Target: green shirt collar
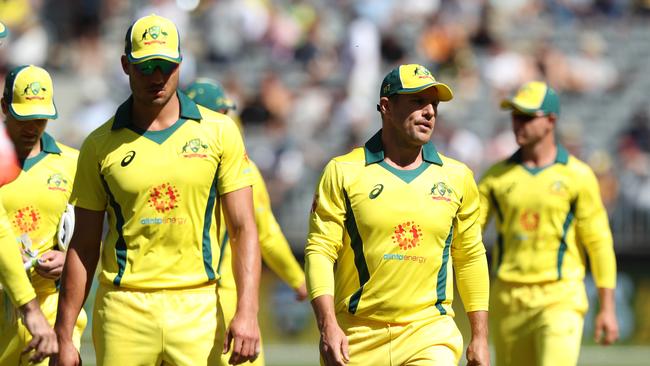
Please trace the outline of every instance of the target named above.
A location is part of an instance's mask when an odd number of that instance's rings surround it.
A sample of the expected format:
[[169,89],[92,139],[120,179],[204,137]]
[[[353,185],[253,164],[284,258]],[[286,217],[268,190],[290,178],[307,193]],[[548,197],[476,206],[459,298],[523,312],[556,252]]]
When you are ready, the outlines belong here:
[[[366,165],[380,162],[384,160],[384,152],[381,137],[382,130],[381,129],[367,141],[364,147]],[[433,143],[429,140],[422,148],[422,156],[424,161],[441,166],[444,165]]]
[[56,142],[53,137],[46,133],[43,133],[43,134],[41,138],[41,147],[43,152],[48,153],[60,154],[62,152],[61,150],[56,143]]
[[[192,100],[179,90],[177,90],[177,95],[179,99],[180,107],[180,119],[190,119],[199,122],[202,118],[197,105]],[[131,121],[133,98],[131,95],[124,103],[119,106],[115,114],[112,126],[112,130],[119,129],[131,125]]]
[[[569,156],[569,152],[561,144],[557,144],[557,152],[554,164],[555,163],[559,163],[564,165],[568,164]],[[508,160],[512,163],[516,163],[518,164],[522,163],[521,150],[522,149],[518,149]]]

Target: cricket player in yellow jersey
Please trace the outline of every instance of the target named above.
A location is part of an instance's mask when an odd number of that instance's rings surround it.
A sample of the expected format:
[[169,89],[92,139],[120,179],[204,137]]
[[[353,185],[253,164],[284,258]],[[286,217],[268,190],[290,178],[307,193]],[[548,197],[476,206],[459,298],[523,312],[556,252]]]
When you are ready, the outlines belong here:
[[[136,20],[127,32],[122,66],[130,81],[132,96],[119,107],[113,117],[88,136],[82,145],[71,201],[76,207],[77,224],[64,269],[56,330],[59,341],[58,366],[78,365],[80,360],[71,343],[73,324],[89,290],[97,261],[101,260],[100,286],[95,300],[93,334],[98,366],[157,365],[196,366],[216,364],[224,347],[233,349],[232,363],[237,364],[255,359],[259,351],[259,331],[257,322],[259,277],[261,262],[253,213],[250,170],[240,133],[230,118],[197,105],[177,89],[181,59],[179,35],[174,23],[160,16],[150,15]],[[236,313],[226,332],[218,307],[216,267],[220,248],[218,238],[221,205],[232,237],[234,270],[239,299]],[[104,212],[108,212],[109,232],[101,247],[100,242]]]
[[437,81],[425,67],[415,64],[399,65],[385,76],[381,86],[378,108],[382,119],[382,128],[364,146],[331,160],[325,168],[315,193],[305,254],[307,283],[321,336],[320,351],[324,365],[457,365],[463,350],[463,339],[453,319],[453,271],[471,324],[472,338],[467,350],[468,365],[489,365],[487,337],[487,319],[489,284],[487,263],[479,222],[479,197],[472,173],[464,164],[439,154],[430,139],[434,129],[439,103],[452,100],[452,91],[448,86]]
[[[250,161],[254,181],[253,186],[253,201],[262,259],[274,272],[296,292],[296,298],[301,301],[306,298],[305,276],[299,264],[294,257],[290,247],[280,228],[272,212],[269,195],[262,176],[255,164]],[[219,285],[219,299],[224,315],[225,325],[230,322],[235,313],[237,302],[237,293],[231,265],[232,257],[228,232],[220,232],[221,252],[217,272],[220,276]],[[189,85],[185,92],[193,100],[198,104],[220,113],[227,114],[236,107],[233,101],[228,97],[220,84],[209,79],[199,79]],[[259,366],[264,365],[264,354],[262,349],[260,356],[251,364]],[[227,365],[230,358],[230,353],[226,353],[221,358],[221,365]]]
[[612,344],[619,337],[615,312],[614,291],[616,280],[616,264],[608,218],[602,203],[595,175],[589,167],[556,142],[555,131],[560,109],[559,96],[546,83],[535,81],[523,85],[512,99],[504,100],[500,106],[511,111],[513,130],[520,149],[509,158],[491,167],[484,175],[479,184],[481,203],[481,225],[485,226],[491,216],[496,216],[497,241],[493,257],[494,282],[491,295],[492,333],[496,349],[496,365],[568,366],[577,364],[583,328],[583,318],[588,306],[583,280],[587,255],[599,294],[600,306],[596,321],[596,340],[604,344]]
[[[42,312],[34,290],[25,272],[19,247],[15,243],[14,235],[11,229],[11,225],[4,208],[0,201],[0,288],[7,294],[12,305],[16,307],[20,316],[20,321],[32,336],[31,340],[24,351],[28,352],[34,350],[30,358],[31,362],[41,362],[44,358],[59,352],[55,335]],[[0,123],[0,187],[16,178],[20,172],[20,167],[17,160],[14,148],[5,131],[5,125]],[[3,311],[0,315],[0,334],[13,332],[14,324],[6,321],[8,314]],[[6,36],[8,32],[4,25],[0,21],[0,41]],[[7,349],[10,345],[0,343],[0,351]]]
[[[15,245],[22,247],[28,271],[42,310],[51,324],[55,322],[58,296],[57,283],[63,268],[65,243],[59,240],[59,234],[63,229],[60,224],[65,213],[73,182],[78,152],[54,140],[45,130],[48,120],[58,118],[53,99],[53,83],[47,71],[39,67],[26,65],[15,68],[8,73],[1,102],[8,134],[14,146],[22,168],[19,177],[10,183],[0,187],[0,201],[6,210],[13,228]],[[9,320],[14,329],[9,329],[9,323],[5,327],[6,331],[0,335],[0,343],[9,346],[0,350],[0,364],[20,364],[22,350],[31,338],[20,321],[14,318]],[[83,311],[77,320],[74,335],[74,344],[79,349],[81,336],[87,321]],[[22,355],[22,363],[27,364],[27,355]],[[6,302],[6,298],[0,298],[0,303]],[[48,364],[46,359],[41,364]]]

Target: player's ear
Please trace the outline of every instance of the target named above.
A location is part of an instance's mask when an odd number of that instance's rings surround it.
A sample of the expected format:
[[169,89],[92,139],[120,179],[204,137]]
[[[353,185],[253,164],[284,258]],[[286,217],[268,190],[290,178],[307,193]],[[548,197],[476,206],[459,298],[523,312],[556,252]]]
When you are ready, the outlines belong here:
[[377,109],[382,115],[385,114],[390,111],[390,107],[389,98],[387,97],[381,97],[377,106]]
[[122,55],[121,58],[121,63],[123,71],[126,75],[129,75],[129,63],[127,58],[126,55]]

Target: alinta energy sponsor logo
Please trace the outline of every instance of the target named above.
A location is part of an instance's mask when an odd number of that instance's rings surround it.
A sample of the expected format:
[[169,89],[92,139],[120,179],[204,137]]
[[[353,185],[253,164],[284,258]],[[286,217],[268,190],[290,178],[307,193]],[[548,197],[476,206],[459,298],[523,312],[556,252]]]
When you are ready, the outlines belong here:
[[539,212],[534,211],[530,210],[524,210],[521,214],[519,220],[522,228],[528,231],[533,231],[538,229],[540,220],[540,216]]
[[[162,214],[166,214],[171,212],[177,208],[180,199],[180,195],[176,187],[169,183],[164,183],[150,189],[148,204],[158,212]],[[164,224],[173,225],[182,225],[188,223],[188,218],[182,217],[167,216],[165,217],[148,217],[140,218],[140,225],[160,225]]]
[[27,233],[32,232],[38,229],[40,220],[41,219],[39,211],[32,206],[27,206],[16,211],[13,218],[12,222],[18,233]]
[[394,229],[392,237],[393,242],[399,245],[400,249],[405,250],[414,248],[418,246],[422,238],[422,233],[421,229],[419,225],[413,221],[407,221],[407,222],[397,225]]
[[149,198],[148,202],[150,207],[154,208],[157,212],[162,213],[167,213],[173,210],[178,207],[180,196],[176,187],[169,183],[164,183],[160,185],[152,188],[151,187],[149,194]]
[[195,138],[186,142],[182,148],[181,155],[186,158],[204,158],[208,156],[207,153],[208,145],[203,142],[200,138]]
[[[407,222],[397,225],[394,229],[392,237],[393,242],[399,245],[400,250],[408,250],[419,246],[422,239],[422,231],[419,225],[414,221],[407,221]],[[399,253],[387,253],[383,255],[383,260],[392,261],[403,261],[419,263],[424,263],[427,259],[422,256],[411,255]]]
[[448,202],[451,201],[451,195],[453,194],[453,190],[450,186],[443,182],[435,183],[431,189],[430,194],[433,200],[443,200]]
[[69,182],[68,181],[63,175],[59,173],[55,173],[50,176],[47,180],[48,189],[51,190],[66,192],[68,190],[68,186]]
[[396,261],[403,261],[420,263],[421,264],[426,262],[426,258],[422,256],[408,255],[401,254],[397,253],[388,253],[383,255],[383,259],[389,261],[395,260]]

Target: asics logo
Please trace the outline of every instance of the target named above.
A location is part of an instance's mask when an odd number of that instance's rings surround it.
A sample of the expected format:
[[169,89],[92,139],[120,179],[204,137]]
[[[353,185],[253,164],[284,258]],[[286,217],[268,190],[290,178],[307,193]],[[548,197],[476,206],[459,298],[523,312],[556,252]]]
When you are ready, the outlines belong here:
[[370,199],[374,199],[380,195],[383,190],[384,187],[383,184],[378,184],[376,185],[375,185],[371,191],[370,190],[369,197]]
[[121,166],[124,167],[128,166],[132,161],[134,158],[136,154],[136,152],[132,150],[130,150],[122,160],[121,162]]

